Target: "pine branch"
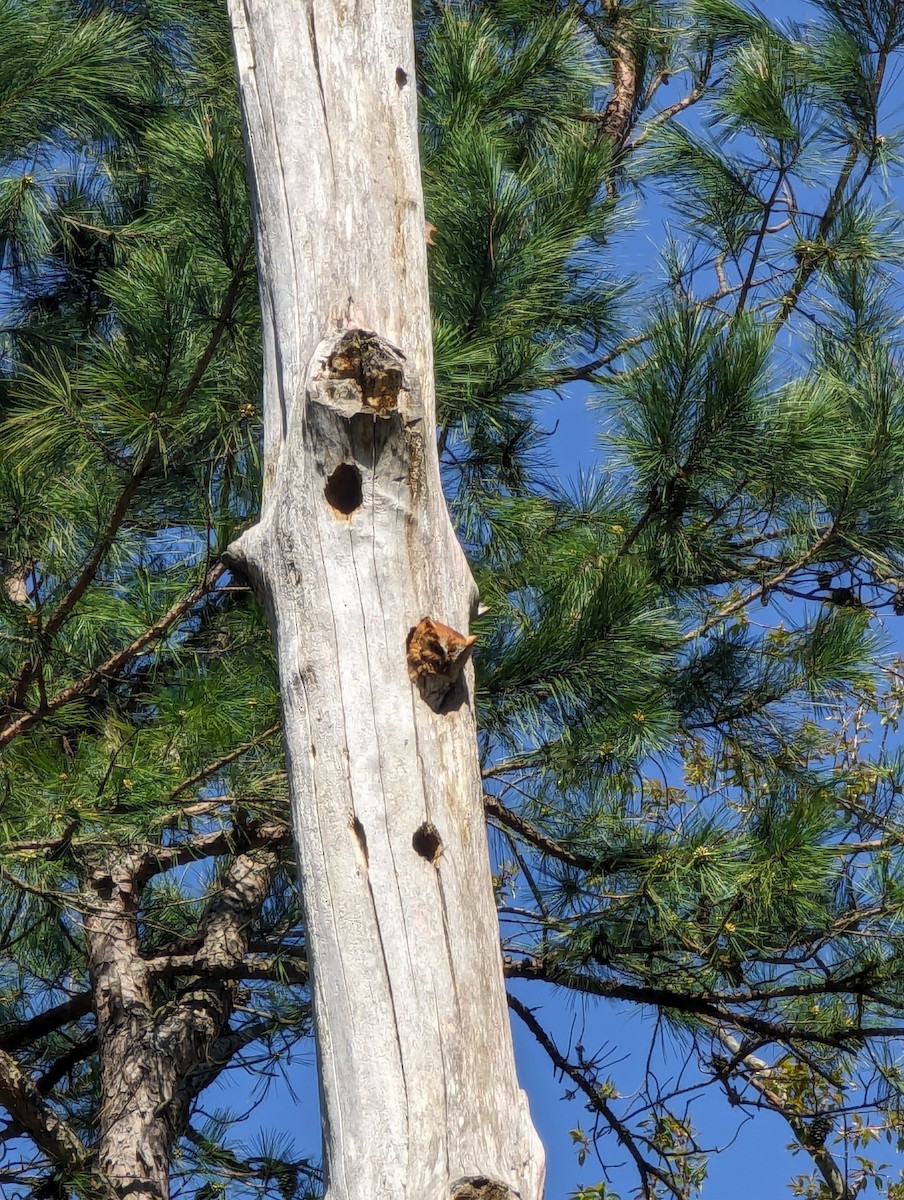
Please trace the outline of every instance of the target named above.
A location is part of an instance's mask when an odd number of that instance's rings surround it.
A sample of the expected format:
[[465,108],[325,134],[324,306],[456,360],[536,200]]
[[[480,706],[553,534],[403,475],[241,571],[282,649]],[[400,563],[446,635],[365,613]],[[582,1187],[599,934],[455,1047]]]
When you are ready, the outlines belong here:
[[789,165],[782,165],[777,171],[776,181],[768,198],[764,203],[762,218],[751,253],[750,262],[740,288],[734,314],[736,318],[742,314],[746,301],[754,282],[754,276],[759,265],[762,249],[769,230],[773,209],[784,188]]
[[253,235],[249,233],[240,251],[229,285],[222,301],[218,318],[210,337],[209,341],[179,399],[179,408],[184,409],[193,396],[203,379],[224,335],[232,321],[241,286],[246,277],[245,265],[253,243]]
[[[841,208],[852,174],[861,154],[861,144],[855,141],[849,148],[831,196],[819,222],[818,235],[821,239],[826,236]],[[808,259],[799,263],[797,273],[791,287],[781,301],[779,309],[774,319],[774,326],[777,331],[794,310],[803,292],[816,269],[816,260]],[[872,98],[872,112],[877,113],[882,87],[891,49],[890,42],[887,37],[878,48]],[[862,190],[871,174],[876,161],[875,129],[864,128],[860,131],[863,139],[870,147],[866,164],[860,178],[852,190],[849,201],[854,201]],[[897,22],[897,13],[892,11],[889,15],[888,35]]]
[[145,230],[131,230],[124,228],[106,228],[81,221],[64,213],[55,214],[58,219],[73,228],[113,239],[124,238],[133,238],[147,236]]
[[[266,1176],[260,1168],[240,1157],[227,1147],[217,1144],[215,1148],[215,1154],[218,1161],[227,1164],[227,1169],[233,1173],[233,1178],[246,1179],[262,1178],[265,1183],[272,1183],[272,1176],[268,1171]],[[308,1179],[317,1183],[323,1184],[323,1172],[312,1166],[304,1159],[285,1164],[287,1167]],[[210,1150],[211,1140],[203,1136],[190,1125],[186,1129],[184,1135],[187,1141],[196,1146],[203,1152]],[[323,1189],[317,1189],[318,1193]]]
[[744,609],[750,604],[780,585],[792,575],[813,560],[835,535],[840,518],[840,514],[802,556],[759,585],[737,600],[726,606],[705,620],[700,626],[684,635],[681,642],[687,643],[702,637],[718,624]]
[[754,1034],[765,1041],[789,1045],[810,1043],[852,1053],[866,1041],[901,1037],[902,1026],[859,1026],[841,1029],[825,1034],[804,1025],[772,1021],[733,1009],[732,1004],[762,1003],[776,997],[769,993],[720,996],[707,996],[648,985],[631,984],[612,979],[603,979],[554,964],[548,964],[538,957],[509,955],[504,960],[504,972],[507,978],[532,979],[607,998],[629,1001],[699,1017]]
[[[192,798],[189,802],[156,815],[153,819],[155,825],[162,827],[190,818],[209,815],[229,807],[260,802],[258,797],[254,796],[247,797],[228,793],[224,793],[213,800],[198,801]],[[261,789],[277,783],[285,784],[285,771],[277,771],[255,782],[255,787]],[[274,805],[279,805],[279,800],[273,800]]]
[[81,679],[51,697],[47,698],[46,704],[38,710],[27,713],[0,729],[0,747],[33,728],[48,716],[90,691],[100,683],[115,676],[121,668],[153,642],[165,634],[174,623],[187,613],[192,606],[216,585],[217,581],[228,571],[224,563],[217,563],[209,568],[201,582],[185,596],[175,604],[152,626],[128,645],[112,655],[103,663]]
[[615,35],[610,43],[614,76],[614,89],[602,115],[600,130],[601,135],[611,140],[616,147],[621,147],[628,135],[639,82],[639,66],[631,41],[619,29],[625,23],[621,13],[621,0],[604,0],[604,8],[615,26]]
[[[233,854],[239,849],[290,844],[293,832],[285,825],[264,825],[254,822],[244,830],[218,830],[188,838],[171,847],[162,848],[136,839],[132,844],[138,853],[143,845],[147,846],[138,871],[140,881],[145,882],[155,875],[208,858]],[[98,846],[97,836],[73,837],[64,835],[58,837],[11,842],[2,847],[2,854],[27,854],[41,853],[47,858],[58,857],[61,849],[70,845],[74,850]]]
[[57,1084],[71,1072],[74,1067],[84,1062],[98,1050],[98,1040],[96,1034],[90,1033],[71,1046],[62,1054],[41,1074],[36,1083],[37,1089],[42,1096],[47,1096]]
[[310,980],[307,966],[287,961],[279,954],[268,957],[255,953],[245,957],[240,962],[213,966],[203,960],[203,953],[197,950],[180,954],[157,955],[145,960],[150,974],[156,978],[174,978],[182,976],[197,976],[206,980],[241,982],[246,981],[283,982],[306,987]]
[[573,368],[566,368],[548,373],[542,381],[542,386],[553,390],[565,384],[578,381],[593,382],[597,372],[603,368],[610,365],[630,350],[650,340],[651,333],[646,332],[623,339],[614,349],[582,366]]
[[307,964],[307,949],[303,944],[285,943],[263,939],[250,939],[248,946],[248,952],[252,954],[273,956],[274,958],[287,956]]
[[211,1060],[220,1070],[237,1054],[249,1046],[277,1031],[285,1029],[286,1023],[277,1016],[272,1016],[246,1025],[237,1031],[226,1034],[215,1042],[211,1052]]
[[[112,546],[124,519],[141,485],[155,463],[161,449],[160,439],[155,437],[133,470],[114,507],[106,524],[82,569],[41,630],[41,638],[46,643],[60,629],[91,584],[100,565]],[[248,234],[221,305],[219,315],[203,352],[177,403],[177,410],[184,410],[199,387],[231,321],[245,275],[245,264],[252,245],[252,237]],[[18,710],[23,706],[25,695],[38,670],[39,659],[25,662],[13,686],[10,706]]]
[[484,794],[484,808],[487,815],[493,818],[537,849],[553,858],[583,870],[600,870],[600,863],[589,856],[576,853],[567,849],[526,820],[506,807],[495,797]]
[[97,1200],[116,1200],[116,1194],[109,1182],[90,1171],[90,1153],[65,1120],[60,1117],[41,1094],[38,1087],[7,1052],[0,1049],[0,1102],[14,1120],[48,1158],[69,1176],[91,1174]]
[[68,1000],[18,1023],[6,1032],[0,1035],[0,1050],[5,1051],[17,1050],[71,1023],[79,1020],[92,1011],[92,992],[86,991],[75,995]]
[[[155,439],[134,469],[127,484],[120,494],[106,525],[97,542],[94,550],[85,563],[81,572],[40,632],[40,640],[46,645],[64,623],[93,580],[99,566],[111,547],[122,522],[144,479],[156,459],[159,449],[159,442]],[[13,685],[9,707],[15,710],[23,708],[27,691],[40,669],[40,657],[25,661]]]
[[[213,831],[187,839],[172,847],[160,848],[156,846],[145,851],[137,868],[137,877],[142,884],[158,874],[208,858],[234,854],[239,849],[274,847],[291,843],[292,831],[288,826],[253,823],[246,828]],[[75,850],[99,845],[97,837],[72,837],[64,835],[54,838],[16,841],[1,848],[4,854],[26,854],[43,853],[46,858],[57,857],[62,848],[70,846]],[[136,853],[141,853],[142,841],[132,842]],[[0,1046],[6,1044],[0,1035]]]
[[646,124],[643,130],[626,148],[629,152],[639,148],[649,137],[652,132],[699,101],[706,93],[714,59],[713,50],[711,46],[706,55],[700,71],[696,73],[696,81],[691,90],[672,104],[654,115]]
[[254,823],[245,828],[219,830],[195,836],[170,848],[154,850],[145,854],[138,870],[138,877],[143,882],[158,874],[205,859],[235,854],[240,847],[242,851],[265,847],[273,849],[291,844],[292,833],[289,827],[284,825],[265,825]]
[[811,1157],[825,1183],[829,1200],[856,1200],[858,1189],[848,1187],[843,1173],[824,1143],[818,1146],[809,1143],[807,1130],[808,1122],[795,1112],[782,1097],[780,1084],[775,1071],[768,1063],[751,1053],[745,1053],[739,1040],[723,1029],[717,1028],[714,1032],[719,1041],[730,1050],[738,1063],[746,1068],[742,1077],[764,1098],[770,1108],[783,1118],[789,1125],[796,1139]]
[[280,723],[276,722],[268,727],[252,739],[225,755],[215,760],[184,780],[172,790],[163,802],[164,806],[174,802],[178,796],[204,782],[223,768],[258,746],[280,731]]

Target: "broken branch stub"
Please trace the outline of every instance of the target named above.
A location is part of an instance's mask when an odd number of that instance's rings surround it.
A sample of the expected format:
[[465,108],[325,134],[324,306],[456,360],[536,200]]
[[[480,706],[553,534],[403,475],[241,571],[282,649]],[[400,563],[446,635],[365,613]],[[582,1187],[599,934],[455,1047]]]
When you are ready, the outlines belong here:
[[363,403],[378,413],[397,408],[404,383],[404,357],[400,351],[371,331],[352,329],[344,332],[336,339],[326,356],[321,376],[324,381],[351,380],[355,385]]

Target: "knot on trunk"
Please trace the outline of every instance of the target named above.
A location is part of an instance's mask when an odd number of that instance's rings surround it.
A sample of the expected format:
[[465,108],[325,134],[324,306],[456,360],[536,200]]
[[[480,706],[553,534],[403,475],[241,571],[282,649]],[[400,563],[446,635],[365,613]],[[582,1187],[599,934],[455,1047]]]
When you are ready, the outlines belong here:
[[[400,394],[405,386],[405,357],[402,352],[374,332],[360,329],[351,329],[343,332],[329,347],[314,378],[346,406],[350,400],[357,400],[358,409],[369,409],[378,414],[388,414],[398,408]],[[345,388],[330,386],[347,382]]]
[[519,1193],[502,1183],[482,1176],[462,1177],[451,1186],[451,1200],[520,1200]]

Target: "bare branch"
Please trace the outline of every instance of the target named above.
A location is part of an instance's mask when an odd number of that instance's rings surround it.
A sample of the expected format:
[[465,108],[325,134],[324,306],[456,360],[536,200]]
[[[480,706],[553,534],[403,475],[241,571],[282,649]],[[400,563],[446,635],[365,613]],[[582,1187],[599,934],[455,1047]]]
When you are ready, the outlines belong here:
[[557,1069],[568,1077],[588,1099],[588,1107],[602,1116],[633,1159],[640,1175],[644,1194],[648,1199],[656,1195],[648,1182],[651,1175],[679,1200],[685,1200],[685,1193],[673,1180],[669,1174],[644,1158],[632,1133],[614,1112],[598,1088],[587,1079],[584,1072],[569,1061],[558,1049],[537,1020],[531,1009],[509,993],[508,1004],[532,1033]]

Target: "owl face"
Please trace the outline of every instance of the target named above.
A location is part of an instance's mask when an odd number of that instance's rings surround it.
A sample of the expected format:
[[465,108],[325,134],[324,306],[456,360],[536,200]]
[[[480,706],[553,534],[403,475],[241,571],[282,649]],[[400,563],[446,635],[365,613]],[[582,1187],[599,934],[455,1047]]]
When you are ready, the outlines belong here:
[[457,681],[470,656],[477,637],[463,635],[446,625],[425,617],[409,632],[406,643],[409,676],[418,686],[424,699],[434,707],[438,705]]

